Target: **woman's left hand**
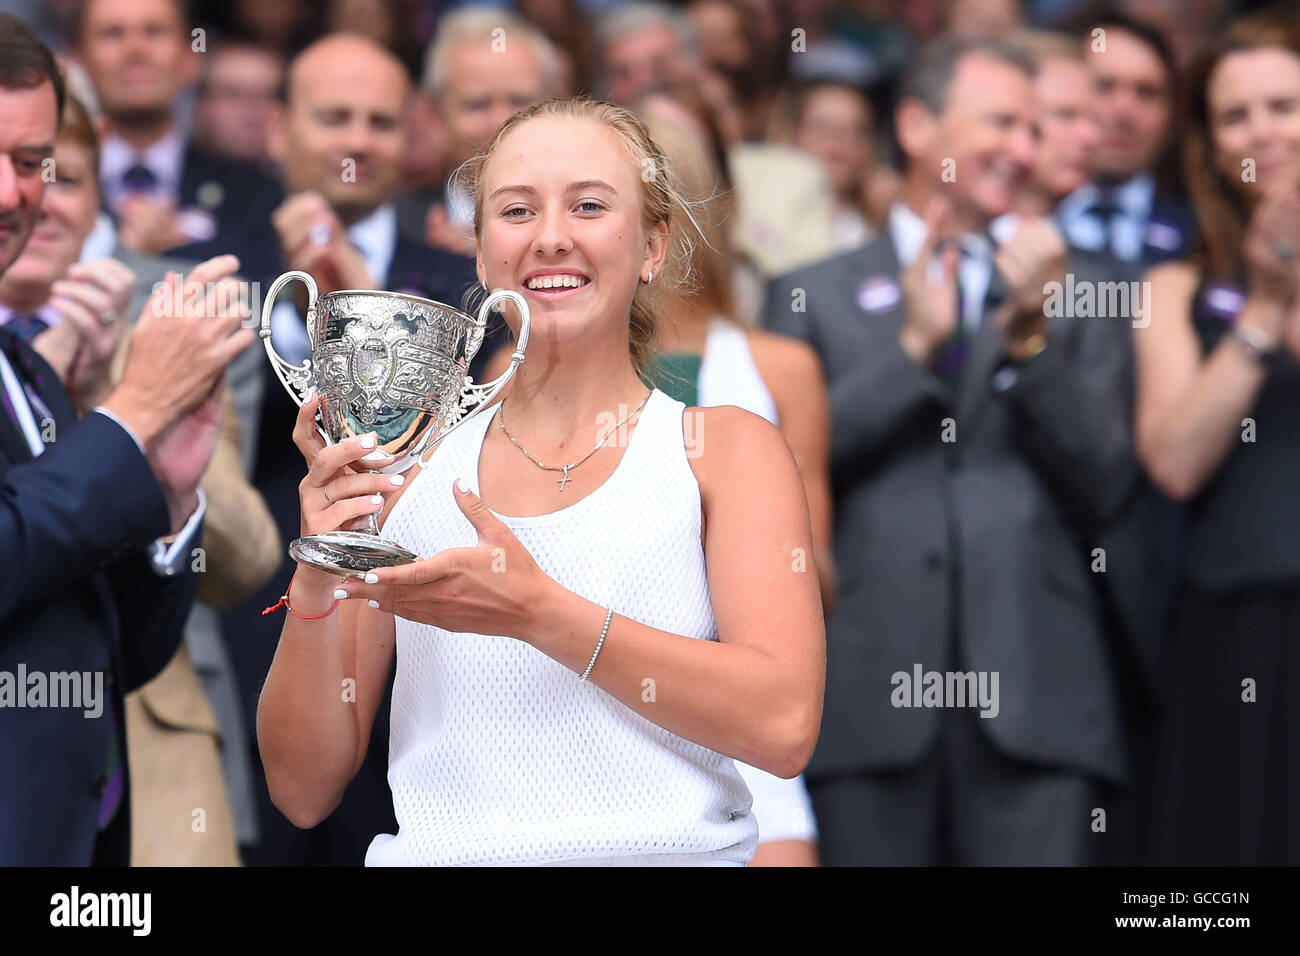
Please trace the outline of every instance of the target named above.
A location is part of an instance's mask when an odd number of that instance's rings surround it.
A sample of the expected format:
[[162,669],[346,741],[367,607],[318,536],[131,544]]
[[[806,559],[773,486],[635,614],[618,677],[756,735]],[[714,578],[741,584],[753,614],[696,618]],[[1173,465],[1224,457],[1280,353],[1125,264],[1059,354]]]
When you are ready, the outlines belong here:
[[453,493],[458,505],[479,534],[477,547],[450,549],[406,565],[378,569],[366,576],[368,584],[352,577],[340,585],[350,597],[369,601],[382,610],[412,621],[433,625],[448,631],[508,636],[528,640],[548,600],[561,586],[540,569],[531,555],[507,526],[489,511],[478,496],[453,484]]

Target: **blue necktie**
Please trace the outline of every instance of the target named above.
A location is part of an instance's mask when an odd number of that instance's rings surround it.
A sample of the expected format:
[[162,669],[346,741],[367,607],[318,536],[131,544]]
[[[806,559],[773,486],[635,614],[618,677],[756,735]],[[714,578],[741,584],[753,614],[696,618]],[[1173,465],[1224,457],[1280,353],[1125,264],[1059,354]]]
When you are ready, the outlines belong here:
[[[0,327],[0,348],[6,356],[29,407],[40,424],[45,420],[56,420],[49,404],[40,394],[50,383],[46,383],[45,376],[37,367],[37,354],[28,343],[12,332],[9,324]],[[15,428],[14,435],[21,440],[22,453],[13,458],[14,448],[8,448],[13,461],[24,461],[30,459],[31,454],[19,416],[6,389],[0,388],[0,404]]]
[[1097,197],[1084,211],[1098,218],[1102,226],[1103,241],[1102,250],[1111,252],[1113,233],[1113,220],[1116,214],[1122,211],[1117,203],[1111,190],[1105,189],[1099,189]]
[[122,184],[130,192],[152,193],[157,187],[158,179],[154,172],[141,163],[136,163],[127,169],[122,176]]
[[49,323],[35,313],[23,313],[12,315],[7,324],[9,329],[26,342],[31,343],[36,337],[49,328]]

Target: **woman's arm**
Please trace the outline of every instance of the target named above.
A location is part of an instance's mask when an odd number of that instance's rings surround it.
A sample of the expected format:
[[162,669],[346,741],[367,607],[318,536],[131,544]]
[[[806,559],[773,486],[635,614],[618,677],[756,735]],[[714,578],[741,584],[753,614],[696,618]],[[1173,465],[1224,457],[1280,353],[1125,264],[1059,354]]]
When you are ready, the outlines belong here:
[[832,548],[832,503],[829,477],[830,415],[826,386],[818,355],[809,345],[793,338],[756,331],[749,334],[756,365],[777,406],[779,425],[801,474],[810,514],[816,566],[824,610],[833,607],[837,588]]
[[[690,461],[700,486],[705,522],[705,554],[709,586],[720,642],[708,642],[668,633],[615,614],[589,679],[648,720],[688,740],[788,779],[800,774],[811,757],[819,732],[825,676],[825,633],[816,573],[800,556],[811,554],[812,536],[800,473],[781,433],[764,420],[736,407],[688,409],[685,425],[699,454]],[[535,625],[525,640],[579,675],[586,669],[604,622],[606,609],[556,585],[535,616]]]
[[[272,802],[296,827],[315,827],[333,812],[365,758],[370,734],[394,659],[395,625],[392,615],[344,601],[335,613],[315,622],[288,615],[257,708],[257,737]],[[300,564],[289,595],[290,603],[300,614],[320,615],[329,609],[338,578]]]
[[[1133,329],[1137,374],[1136,440],[1139,456],[1152,481],[1172,498],[1183,500],[1193,497],[1210,480],[1240,441],[1242,419],[1248,416],[1266,377],[1266,366],[1250,358],[1231,336],[1225,336],[1204,360],[1191,318],[1197,271],[1186,263],[1158,266],[1148,274],[1152,315],[1149,326]],[[1237,325],[1257,330],[1275,339],[1286,309],[1264,297],[1253,293],[1237,319]]]
[[[395,623],[392,615],[346,601],[335,612],[319,620],[304,620],[286,612],[285,625],[257,707],[257,735],[272,802],[296,827],[311,828],[331,814],[365,758],[371,730],[393,664],[395,647]],[[311,465],[300,488],[304,535],[349,528],[378,510],[371,495],[387,494],[383,515],[390,510],[399,495],[389,476],[354,470],[356,460],[368,453],[358,436],[327,448],[314,430],[316,399],[302,406],[293,438]],[[289,603],[298,614],[313,616],[329,611],[341,578],[300,564],[290,588]]]

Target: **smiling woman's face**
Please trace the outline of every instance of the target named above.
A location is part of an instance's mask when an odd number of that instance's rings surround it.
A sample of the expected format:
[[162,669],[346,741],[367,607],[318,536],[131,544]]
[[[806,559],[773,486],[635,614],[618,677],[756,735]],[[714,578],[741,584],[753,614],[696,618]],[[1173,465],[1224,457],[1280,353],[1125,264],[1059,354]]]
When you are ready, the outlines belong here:
[[668,230],[650,229],[644,221],[640,170],[617,132],[592,119],[544,115],[521,123],[501,140],[484,168],[482,186],[482,221],[478,257],[478,275],[490,290],[505,288],[520,291],[528,301],[534,334],[556,342],[575,338],[619,316],[624,326],[639,281],[654,265],[652,248]]
[[[1208,79],[1207,110],[1214,143],[1214,162],[1224,180],[1246,196],[1295,190],[1300,183],[1300,58],[1290,51],[1272,46],[1231,53],[1224,57]],[[1247,168],[1254,174],[1246,177]]]

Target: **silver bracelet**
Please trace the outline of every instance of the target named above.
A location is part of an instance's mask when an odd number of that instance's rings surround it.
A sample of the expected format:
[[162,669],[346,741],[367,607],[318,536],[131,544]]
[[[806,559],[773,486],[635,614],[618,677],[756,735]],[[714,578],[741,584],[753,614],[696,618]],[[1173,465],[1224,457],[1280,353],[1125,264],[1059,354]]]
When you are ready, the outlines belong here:
[[1235,324],[1229,328],[1229,334],[1238,345],[1240,350],[1256,363],[1265,363],[1276,351],[1277,345],[1268,334],[1259,329]]
[[597,645],[589,663],[585,671],[578,679],[581,681],[586,681],[589,674],[603,645],[613,614],[612,607],[608,609],[603,628]]

